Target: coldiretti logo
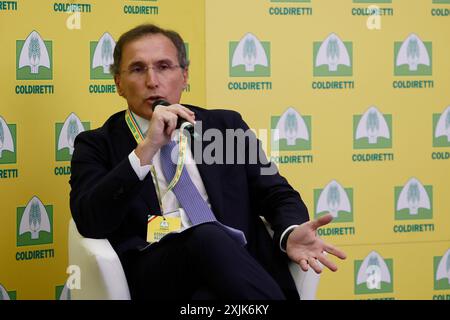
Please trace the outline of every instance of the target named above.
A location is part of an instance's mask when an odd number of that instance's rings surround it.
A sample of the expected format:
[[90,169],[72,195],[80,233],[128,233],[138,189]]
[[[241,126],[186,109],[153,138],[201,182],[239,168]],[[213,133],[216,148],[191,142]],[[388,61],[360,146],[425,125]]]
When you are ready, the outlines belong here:
[[353,76],[353,62],[352,64],[353,55],[352,42],[343,42],[336,33],[332,33],[322,42],[314,42],[313,46],[314,66],[314,76]]
[[450,290],[450,249],[448,249],[445,254],[441,257],[433,257],[434,281],[434,290]]
[[355,260],[354,264],[355,270],[355,294],[365,294],[388,293],[393,292],[393,259],[385,259],[375,251],[371,251],[364,260]]
[[7,124],[3,117],[0,116],[0,164],[11,164],[16,163],[17,159],[16,158],[16,124]]
[[139,2],[143,4],[145,3],[146,4],[150,2],[156,2],[159,0],[137,0],[131,1],[129,0],[125,2],[129,2],[132,4],[124,5],[123,9],[123,13],[125,14],[142,15],[158,15],[159,13],[159,7],[157,6],[140,5]]
[[332,214],[334,223],[343,222],[353,222],[353,189],[349,188],[344,188],[335,180],[331,180],[324,189],[314,189],[315,216],[316,218],[325,214],[330,213]]
[[[274,16],[311,16],[313,13],[313,7],[287,6],[276,6],[271,6],[268,11],[269,15]],[[305,3],[310,3],[310,0],[270,0],[270,3],[282,4]]]
[[230,77],[269,77],[271,73],[270,64],[270,43],[265,41],[261,42],[253,33],[246,33],[240,41],[238,42],[233,41],[229,43],[229,53]]
[[311,116],[301,116],[299,112],[291,106],[280,116],[274,116],[271,118],[272,142],[272,150],[286,151],[307,150],[311,150]]
[[[441,7],[435,7],[431,9],[431,15],[435,17],[449,17],[450,15],[450,10],[449,8]],[[450,0],[433,0],[433,4],[450,4]]]
[[16,300],[16,291],[7,291],[0,283],[0,301],[5,300]]
[[395,62],[395,70],[394,74],[397,76],[432,75],[432,42],[423,42],[416,34],[412,33],[402,42],[395,42],[394,46]]
[[43,39],[37,31],[32,31],[25,40],[16,40],[16,76],[17,80],[47,80],[52,79],[52,71],[53,67],[52,60],[52,41],[44,41]]
[[98,41],[90,41],[90,80],[101,79],[113,79],[109,69],[111,64],[113,64],[113,54],[115,46],[115,42],[112,36],[106,31]]
[[434,130],[433,137],[433,147],[450,147],[450,106],[448,106],[443,112],[442,114],[433,114],[433,126]]
[[17,246],[27,246],[53,243],[53,205],[44,205],[37,196],[33,196],[26,206],[26,207],[17,207]]
[[56,148],[56,161],[70,161],[74,150],[74,141],[77,135],[82,132],[90,129],[90,122],[82,122],[74,113],[70,113],[70,114],[63,123],[56,123],[55,126]]
[[362,115],[354,115],[353,118],[354,145],[354,149],[367,149],[388,148],[392,148],[392,115],[383,115],[376,106],[372,106]]
[[394,194],[395,192],[395,220],[404,220],[427,219],[433,219],[432,200],[432,186],[428,185],[424,186],[417,178],[412,178],[402,187],[395,187]]

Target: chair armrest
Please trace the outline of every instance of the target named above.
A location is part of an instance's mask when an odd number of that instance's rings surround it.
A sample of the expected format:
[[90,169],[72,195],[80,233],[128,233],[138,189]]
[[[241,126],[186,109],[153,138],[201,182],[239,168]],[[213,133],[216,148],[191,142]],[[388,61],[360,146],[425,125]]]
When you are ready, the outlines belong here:
[[[296,262],[290,261],[288,265],[290,273],[293,278],[298,292],[301,300],[315,300],[319,282],[320,278],[320,274],[318,274],[310,267],[308,271],[304,272]],[[273,237],[273,231],[271,228],[269,223],[262,216],[261,218],[264,223],[269,234]],[[322,265],[319,261],[319,264],[322,268]]]
[[97,239],[85,238],[80,235],[72,218],[69,223],[69,264],[79,266],[81,273],[81,289],[71,289],[71,295],[72,299],[95,299],[130,300],[130,295],[128,285],[121,263],[116,253],[107,239]]
[[302,270],[298,264],[292,261],[289,264],[289,269],[294,280],[298,292],[301,300],[315,300],[319,282],[320,278],[320,274],[317,274],[311,267],[306,272]]

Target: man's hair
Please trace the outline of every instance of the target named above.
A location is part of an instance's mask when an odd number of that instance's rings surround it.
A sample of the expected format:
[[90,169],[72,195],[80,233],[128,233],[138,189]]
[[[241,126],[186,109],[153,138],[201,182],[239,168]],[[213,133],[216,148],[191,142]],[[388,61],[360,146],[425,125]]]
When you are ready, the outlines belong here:
[[139,39],[143,37],[148,35],[161,34],[167,37],[173,43],[177,50],[178,62],[181,68],[186,69],[190,63],[187,58],[186,49],[182,37],[176,32],[171,30],[167,30],[159,27],[153,24],[142,24],[128,31],[121,35],[115,47],[113,56],[114,58],[114,63],[110,67],[110,72],[114,75],[120,74],[120,66],[122,58],[123,49],[125,45],[131,42]]

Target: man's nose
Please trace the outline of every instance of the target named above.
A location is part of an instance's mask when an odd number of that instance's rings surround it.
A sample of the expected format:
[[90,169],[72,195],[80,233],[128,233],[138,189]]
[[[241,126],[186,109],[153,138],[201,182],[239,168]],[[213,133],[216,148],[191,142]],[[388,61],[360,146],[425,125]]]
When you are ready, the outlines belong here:
[[148,67],[146,75],[146,85],[149,87],[157,87],[159,84],[159,80],[158,75],[152,67]]

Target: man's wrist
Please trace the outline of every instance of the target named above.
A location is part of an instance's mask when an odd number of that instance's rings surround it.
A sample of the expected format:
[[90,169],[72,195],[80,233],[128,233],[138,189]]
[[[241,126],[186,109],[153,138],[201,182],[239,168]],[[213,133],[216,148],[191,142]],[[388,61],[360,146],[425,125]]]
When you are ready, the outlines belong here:
[[293,225],[289,227],[283,232],[283,233],[280,238],[280,247],[281,251],[286,252],[287,241],[290,234],[291,233],[294,231],[295,227],[299,226],[297,225]]
[[141,165],[140,160],[136,154],[134,149],[129,155],[129,160],[132,167],[139,179],[140,180],[142,181],[151,169],[151,165]]
[[145,139],[140,143],[139,143],[134,151],[137,157],[139,158],[141,166],[150,165],[152,164],[152,162],[154,155],[158,152],[159,148],[155,147],[152,143]]

